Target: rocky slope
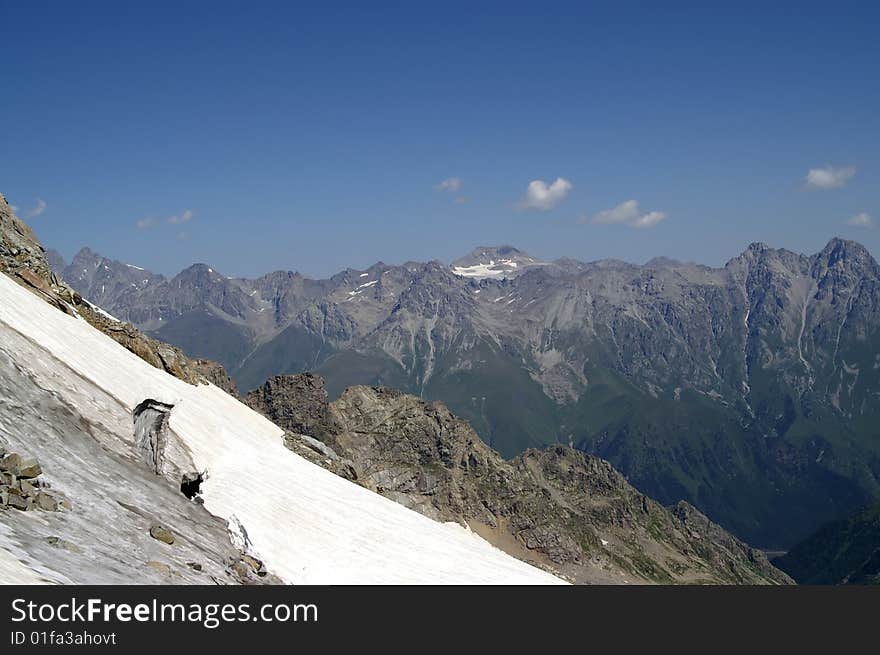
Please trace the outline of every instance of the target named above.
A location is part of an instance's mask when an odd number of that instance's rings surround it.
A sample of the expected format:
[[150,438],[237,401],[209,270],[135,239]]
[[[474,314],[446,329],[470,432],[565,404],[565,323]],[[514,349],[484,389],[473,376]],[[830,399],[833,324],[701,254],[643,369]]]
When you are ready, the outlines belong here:
[[[221,361],[244,391],[255,388],[271,375],[313,370],[325,376],[331,397],[353,384],[384,385],[442,401],[471,424],[488,444],[508,457],[547,443],[565,443],[609,460],[641,489],[668,505],[683,498],[749,541],[784,549],[821,525],[880,497],[880,266],[861,245],[833,238],[818,254],[802,255],[756,243],[719,269],[658,258],[640,267],[615,260],[587,263],[568,260],[541,262],[514,248],[480,248],[449,267],[438,262],[377,265],[363,271],[348,269],[327,280],[310,280],[296,273],[275,272],[256,280],[229,279],[209,266],[196,265],[170,280],[143,275],[141,287],[124,276],[118,285],[85,281],[76,289],[88,298],[107,297],[107,310],[193,355]],[[76,277],[77,269],[129,269],[83,252],[64,275]]]
[[785,570],[801,584],[841,584],[880,585],[880,503],[825,526],[802,542],[796,545],[785,555],[775,560],[776,565]]
[[331,404],[318,375],[277,376],[247,395],[246,402],[289,432],[287,442],[292,449],[312,448],[315,461],[346,476],[364,486],[436,520],[460,522],[510,554],[582,583],[660,582],[664,583],[787,584],[791,579],[770,565],[762,552],[751,549],[683,502],[671,512],[633,488],[608,462],[564,446],[529,450],[508,462],[484,443],[466,422],[454,416],[441,402],[427,403],[411,395],[383,388],[352,387]]

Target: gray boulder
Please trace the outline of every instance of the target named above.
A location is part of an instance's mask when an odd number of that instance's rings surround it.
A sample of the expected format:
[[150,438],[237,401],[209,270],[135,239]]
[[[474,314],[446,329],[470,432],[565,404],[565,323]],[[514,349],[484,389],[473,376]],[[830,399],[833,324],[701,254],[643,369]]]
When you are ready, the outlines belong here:
[[150,527],[149,533],[152,538],[172,546],[175,540],[173,533],[168,529],[158,524],[155,524]]

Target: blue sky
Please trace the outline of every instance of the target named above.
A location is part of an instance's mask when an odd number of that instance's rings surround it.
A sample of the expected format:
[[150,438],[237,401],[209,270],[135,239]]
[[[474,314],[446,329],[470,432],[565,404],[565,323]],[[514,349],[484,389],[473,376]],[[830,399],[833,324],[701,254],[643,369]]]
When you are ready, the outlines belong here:
[[74,3],[0,0],[0,72],[5,86],[0,109],[0,189],[45,242],[68,257],[81,246],[167,274],[201,260],[231,275],[254,276],[273,269],[294,269],[316,277],[381,261],[452,259],[479,245],[510,243],[541,257],[616,258],[639,262],[660,255],[718,265],[754,241],[815,253],[834,235],[856,239],[880,254],[880,48],[877,37],[880,9],[845,2],[716,8],[670,3],[474,3],[322,4],[320,9],[286,3]]

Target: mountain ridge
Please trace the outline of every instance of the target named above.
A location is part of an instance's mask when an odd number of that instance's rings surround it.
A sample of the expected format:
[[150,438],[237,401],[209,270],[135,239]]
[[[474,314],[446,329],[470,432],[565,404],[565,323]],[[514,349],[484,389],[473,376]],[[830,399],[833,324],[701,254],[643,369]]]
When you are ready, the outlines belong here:
[[[315,370],[323,375],[333,397],[354,384],[385,385],[444,402],[468,420],[488,444],[510,457],[527,448],[556,443],[569,444],[612,461],[641,488],[667,504],[684,498],[752,543],[785,548],[822,524],[880,496],[880,442],[872,426],[880,417],[877,400],[880,309],[880,267],[859,243],[834,237],[817,253],[808,256],[756,242],[719,268],[655,258],[643,266],[624,262],[557,260],[490,277],[467,277],[438,262],[375,265],[365,270],[347,269],[327,279],[314,280],[292,272],[273,272],[252,281],[204,271],[198,280],[180,275],[110,297],[106,310],[191,354],[223,363],[244,392],[257,386],[271,375]],[[100,286],[76,289],[87,297],[100,295]],[[492,262],[497,252],[478,248]]]

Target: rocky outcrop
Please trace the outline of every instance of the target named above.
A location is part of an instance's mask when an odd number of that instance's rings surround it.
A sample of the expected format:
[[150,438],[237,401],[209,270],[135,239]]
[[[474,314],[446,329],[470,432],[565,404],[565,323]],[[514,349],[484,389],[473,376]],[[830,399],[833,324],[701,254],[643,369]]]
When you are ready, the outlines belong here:
[[284,437],[284,445],[290,450],[307,460],[329,470],[339,476],[354,482],[358,482],[358,473],[353,463],[348,459],[340,457],[331,447],[318,440],[307,435],[292,433],[286,433]]
[[153,473],[160,474],[164,473],[165,452],[170,415],[173,406],[151,399],[146,399],[133,410],[134,437],[134,449],[137,456]]
[[194,373],[204,379],[231,395],[235,397],[239,397],[239,391],[235,382],[229,375],[222,365],[214,361],[205,359],[194,358],[189,360],[189,366]]
[[790,581],[789,576],[773,566],[764,552],[749,546],[719,526],[686,501],[681,501],[669,508],[671,513],[683,524],[700,556],[709,561],[715,566],[723,567],[731,560],[742,562],[765,575],[779,581]]
[[42,469],[37,459],[32,457],[23,457],[17,453],[5,453],[0,450],[0,509],[12,508],[21,511],[37,510],[54,512],[72,508],[70,501],[61,493],[50,489],[50,485],[41,478]]
[[[326,445],[332,441],[333,456],[350,461],[358,483],[438,521],[454,521],[467,526],[508,553],[578,582],[642,582],[751,584],[788,584],[792,580],[769,564],[764,557],[697,513],[669,510],[637,491],[606,461],[563,446],[529,450],[508,462],[481,440],[468,423],[452,414],[442,402],[427,403],[414,396],[386,388],[351,387],[338,400],[328,403],[319,377],[302,375],[275,377],[268,387],[248,395],[246,402],[269,417],[285,417],[301,432],[316,427]],[[311,461],[330,468],[331,457],[313,457]]]
[[357,470],[349,459],[340,456],[336,450],[340,447],[335,438],[343,430],[331,412],[327,394],[322,377],[308,373],[289,376],[275,376],[246,396],[244,402],[286,431],[284,442],[286,447],[308,460],[330,470],[344,478],[354,481],[358,480]]
[[51,276],[51,270],[47,261],[42,247],[31,229],[14,215],[4,196],[0,193],[0,267],[11,276],[15,276],[22,272],[30,272],[38,278],[44,280],[49,280]]
[[335,436],[341,432],[341,428],[329,409],[328,395],[322,377],[308,373],[297,375],[275,376],[266,381],[263,385],[247,394],[245,401],[251,408],[259,412],[290,433],[307,435],[333,447],[336,445]]

